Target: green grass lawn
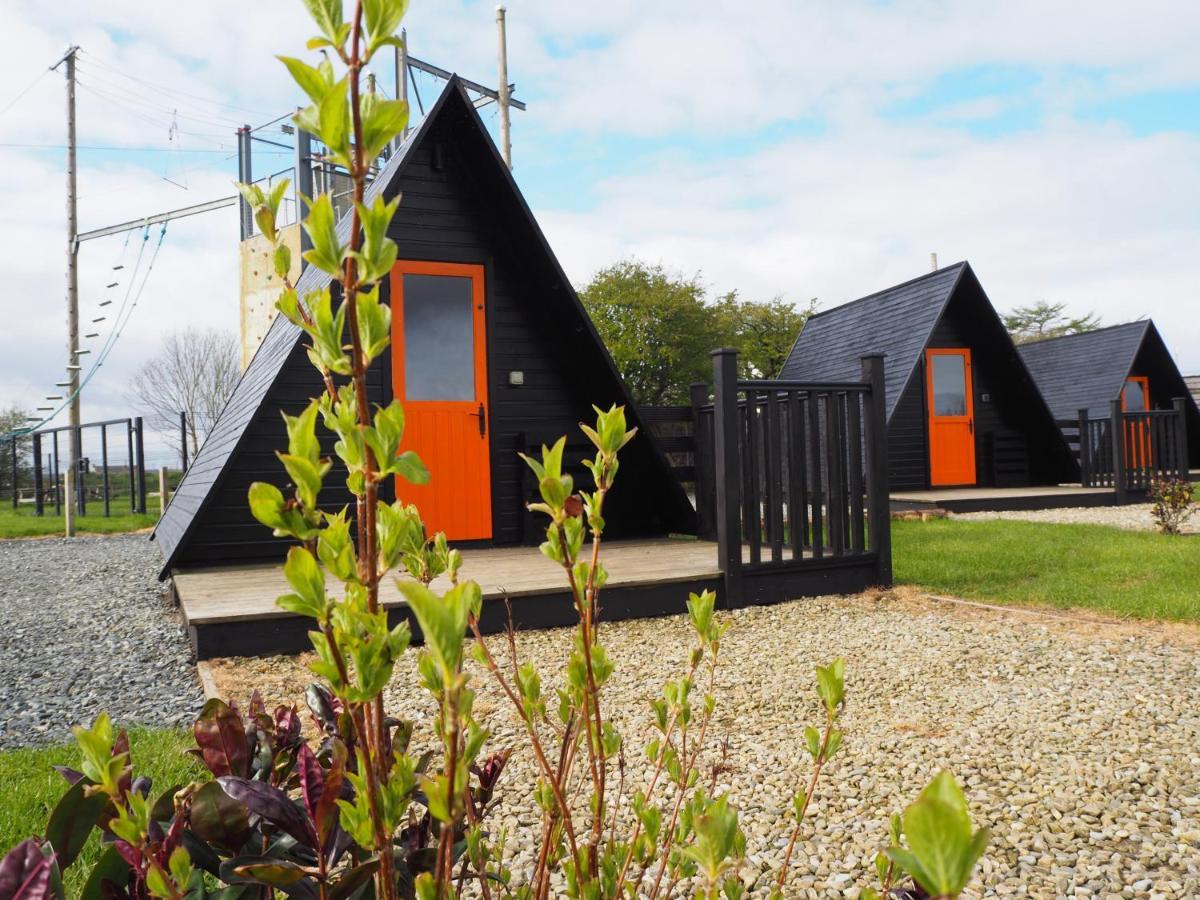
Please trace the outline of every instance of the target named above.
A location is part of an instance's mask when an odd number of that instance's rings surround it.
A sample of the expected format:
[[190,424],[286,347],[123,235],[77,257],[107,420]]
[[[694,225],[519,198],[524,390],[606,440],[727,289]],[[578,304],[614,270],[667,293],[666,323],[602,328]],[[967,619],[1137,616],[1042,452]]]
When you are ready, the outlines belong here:
[[[81,754],[74,743],[68,745],[34,749],[23,749],[0,752],[0,785],[4,786],[0,803],[0,849],[4,852],[27,837],[43,834],[51,810],[68,785],[51,766],[62,765],[79,768]],[[206,770],[192,757],[183,753],[184,749],[194,745],[190,733],[171,730],[130,730],[130,739],[135,775],[146,775],[153,780],[152,794],[156,797],[162,790],[197,779]],[[67,895],[77,896],[85,881],[87,872],[100,854],[99,840],[94,832],[79,858],[66,873]]]
[[1042,604],[1063,608],[1088,608],[1115,615],[1200,622],[1200,537],[1129,531],[1098,525],[1070,525],[997,520],[991,521],[893,521],[894,580],[929,590],[985,601]]
[[[97,501],[89,501],[87,516],[76,517],[76,528],[78,533],[106,534],[129,532],[153,527],[158,518],[159,501],[157,496],[147,496],[147,514],[130,514],[128,496],[110,503],[111,517],[103,517],[103,504]],[[0,504],[0,539],[63,534],[63,517],[53,515],[53,506],[48,506],[43,517],[36,516],[32,505],[23,505],[14,510],[9,504]]]

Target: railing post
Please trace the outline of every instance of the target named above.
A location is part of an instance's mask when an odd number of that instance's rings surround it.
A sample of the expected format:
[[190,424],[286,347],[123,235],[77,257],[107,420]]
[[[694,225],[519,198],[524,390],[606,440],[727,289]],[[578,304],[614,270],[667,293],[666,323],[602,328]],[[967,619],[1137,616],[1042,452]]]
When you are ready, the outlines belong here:
[[1175,415],[1176,445],[1175,449],[1177,461],[1177,477],[1188,481],[1190,472],[1188,453],[1187,418],[1186,414],[1187,404],[1186,398],[1173,398],[1172,405]]
[[158,479],[160,503],[159,519],[164,514],[168,504],[170,496],[169,485],[169,474],[167,466],[161,466],[158,471]]
[[1127,487],[1127,475],[1125,462],[1126,450],[1126,439],[1124,417],[1120,399],[1110,401],[1112,454],[1114,474],[1113,481],[1117,503],[1122,504],[1126,503]]
[[41,435],[35,432],[32,436],[33,440],[33,472],[35,503],[35,514],[41,517],[44,513],[42,458]]
[[693,461],[696,511],[697,515],[697,536],[701,539],[712,540],[716,533],[714,500],[715,488],[715,475],[712,462],[712,447],[711,434],[706,434],[702,429],[703,407],[709,404],[709,388],[706,383],[698,382],[690,385],[689,396],[692,413]]
[[1080,408],[1078,412],[1079,458],[1079,462],[1081,477],[1081,487],[1092,487],[1093,479],[1091,469],[1092,462],[1091,455],[1088,412],[1087,408]]
[[884,356],[879,353],[861,356],[862,380],[870,385],[864,434],[866,449],[866,464],[868,507],[868,530],[870,546],[876,551],[878,571],[877,578],[879,586],[890,587],[892,583],[892,556],[890,526],[890,497],[888,474],[886,392],[884,378]]
[[15,511],[18,507],[18,439],[15,434],[11,439],[11,468],[12,490],[12,507]]
[[187,415],[186,411],[180,411],[180,418],[181,461],[181,471],[186,471],[188,464],[188,446]]
[[82,451],[82,426],[74,428],[71,434],[74,450],[75,470],[73,475],[75,488],[76,511],[79,516],[86,516],[86,485],[84,475],[85,462]]
[[[137,506],[136,512],[144,514],[146,510],[146,483],[144,441],[144,425],[142,417],[135,417],[134,424],[137,462],[136,473],[136,484]],[[131,488],[135,485],[131,481]]]
[[713,367],[714,439],[714,466],[716,489],[717,536],[719,564],[724,576],[725,590],[721,608],[734,608],[742,606],[742,541],[740,516],[741,502],[741,477],[737,381],[737,350],[719,349],[712,352]]

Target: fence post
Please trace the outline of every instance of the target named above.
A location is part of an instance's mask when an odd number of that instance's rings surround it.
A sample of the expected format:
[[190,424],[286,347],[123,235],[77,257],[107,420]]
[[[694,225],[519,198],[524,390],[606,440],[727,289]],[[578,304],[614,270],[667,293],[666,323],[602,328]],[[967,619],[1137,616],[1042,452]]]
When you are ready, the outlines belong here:
[[33,472],[35,503],[35,514],[41,517],[44,513],[41,435],[35,432],[32,436],[33,440]]
[[1112,453],[1114,474],[1113,479],[1117,503],[1122,504],[1126,503],[1127,487],[1127,476],[1125,460],[1126,440],[1124,417],[1120,399],[1115,399],[1110,402]]
[[11,467],[12,489],[12,505],[13,509],[18,509],[18,438],[14,435],[11,440]]
[[126,428],[128,471],[128,481],[130,497],[130,513],[137,513],[137,501],[136,478],[135,472],[136,466],[134,452],[133,423],[131,419],[125,419]]
[[134,425],[137,461],[136,476],[137,512],[144,514],[146,510],[146,481],[144,443],[144,426],[142,417],[135,417]]
[[714,506],[715,474],[712,462],[712,448],[711,435],[704,433],[702,423],[702,411],[709,401],[709,389],[706,383],[698,382],[690,385],[689,396],[692,413],[693,433],[693,466],[695,474],[695,499],[697,515],[697,536],[701,539],[712,540],[716,535]]
[[72,430],[71,437],[75,451],[74,455],[75,465],[75,470],[72,477],[75,488],[76,509],[78,516],[86,516],[86,487],[84,475],[85,464],[83,455],[82,428],[81,426]]
[[181,461],[181,471],[186,471],[188,464],[188,443],[187,420],[187,415],[186,411],[180,411],[180,418]]
[[892,555],[890,525],[890,496],[888,471],[886,393],[884,377],[884,357],[881,353],[861,356],[862,380],[870,385],[870,393],[865,421],[864,437],[867,454],[868,531],[870,544],[877,554],[878,584],[884,587],[892,586]]
[[1081,477],[1081,487],[1093,487],[1093,474],[1090,469],[1092,465],[1089,427],[1089,417],[1087,408],[1080,408],[1078,412],[1079,458],[1079,462]]
[[742,590],[741,477],[737,379],[737,351],[732,349],[713,350],[714,460],[716,495],[718,558],[724,577],[725,590],[721,608],[739,608],[743,601]]
[[1185,481],[1189,479],[1190,470],[1188,452],[1187,419],[1186,414],[1187,402],[1186,398],[1173,398],[1172,405],[1175,415],[1176,446],[1175,450],[1177,459],[1177,476]]
[[101,448],[102,484],[104,511],[104,517],[110,517],[110,478],[108,462],[107,423],[100,426]]
[[159,517],[161,518],[166,509],[169,499],[169,493],[168,468],[165,466],[160,466],[158,472],[158,477],[160,504],[160,512]]

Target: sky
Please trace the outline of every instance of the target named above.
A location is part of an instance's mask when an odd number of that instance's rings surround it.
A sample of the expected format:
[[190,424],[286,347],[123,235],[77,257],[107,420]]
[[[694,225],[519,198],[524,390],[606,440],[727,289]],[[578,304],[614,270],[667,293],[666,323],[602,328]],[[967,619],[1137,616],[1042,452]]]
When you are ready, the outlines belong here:
[[[600,6],[549,0],[509,0],[509,74],[529,110],[512,112],[514,174],[571,279],[581,285],[596,269],[632,255],[702,279],[715,291],[830,307],[922,274],[935,251],[941,264],[968,259],[998,310],[1045,300],[1111,323],[1152,316],[1184,371],[1200,373],[1200,53],[1200,7],[1192,0],[1087,3],[1022,0],[986,5],[973,0],[696,2],[613,0]],[[126,0],[41,4],[0,0],[0,25],[8,40],[0,69],[0,264],[8,277],[0,301],[0,405],[40,406],[65,375],[65,91],[61,72],[46,72],[72,42],[79,47],[79,212],[82,231],[229,195],[236,175],[235,128],[269,122],[301,99],[273,54],[300,55],[312,30],[295,0],[185,4]],[[168,331],[190,326],[236,330],[238,321],[237,215],[228,209],[171,223],[160,239],[160,228],[86,242],[80,252],[81,319],[86,326],[125,302],[133,314],[83,394],[84,421],[131,414],[127,382]],[[411,54],[478,81],[495,84],[494,4],[414,0],[407,21]],[[110,338],[114,316],[108,315],[86,346],[98,347]],[[389,60],[376,67],[381,86],[390,90],[394,72]],[[426,103],[438,89],[428,78],[419,82]],[[255,163],[275,164],[263,144]],[[150,461],[166,462],[155,442]]]

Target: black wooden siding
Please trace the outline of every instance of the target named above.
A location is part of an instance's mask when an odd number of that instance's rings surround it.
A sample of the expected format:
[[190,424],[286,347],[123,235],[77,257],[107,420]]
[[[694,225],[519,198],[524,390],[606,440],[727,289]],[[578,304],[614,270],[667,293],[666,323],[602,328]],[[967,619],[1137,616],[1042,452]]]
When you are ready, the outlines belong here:
[[[457,109],[427,121],[385,192],[403,194],[391,231],[402,259],[482,264],[485,270],[493,529],[493,544],[508,544],[541,540],[525,507],[531,483],[516,452],[568,433],[577,442],[578,422],[595,417],[590,406],[629,402],[605,352],[512,184],[495,176],[498,157],[469,106],[462,100]],[[194,482],[202,486],[182,493],[185,504],[161,533],[169,539],[168,557],[174,566],[281,557],[291,542],[275,538],[249,515],[246,492],[253,481],[266,480],[285,488],[286,476],[273,451],[287,445],[280,410],[294,414],[324,389],[292,327],[276,321],[259,353],[273,359],[287,353],[283,364],[256,360],[246,374],[249,379],[275,378],[242,431],[228,426],[228,463],[216,453],[196,464],[217,469]],[[625,450],[617,485],[605,510],[611,538],[694,530],[694,516],[680,485],[674,481],[648,435],[642,432]],[[391,355],[386,353],[370,372],[371,402],[386,403],[391,399]],[[325,509],[352,503],[342,472],[335,466],[320,497]],[[508,372],[522,370],[525,384],[509,386]],[[184,513],[193,518],[185,540],[179,523],[188,524]],[[638,424],[636,409],[629,409],[630,425]],[[330,438],[325,451],[335,459]],[[207,477],[212,487],[201,491]]]

